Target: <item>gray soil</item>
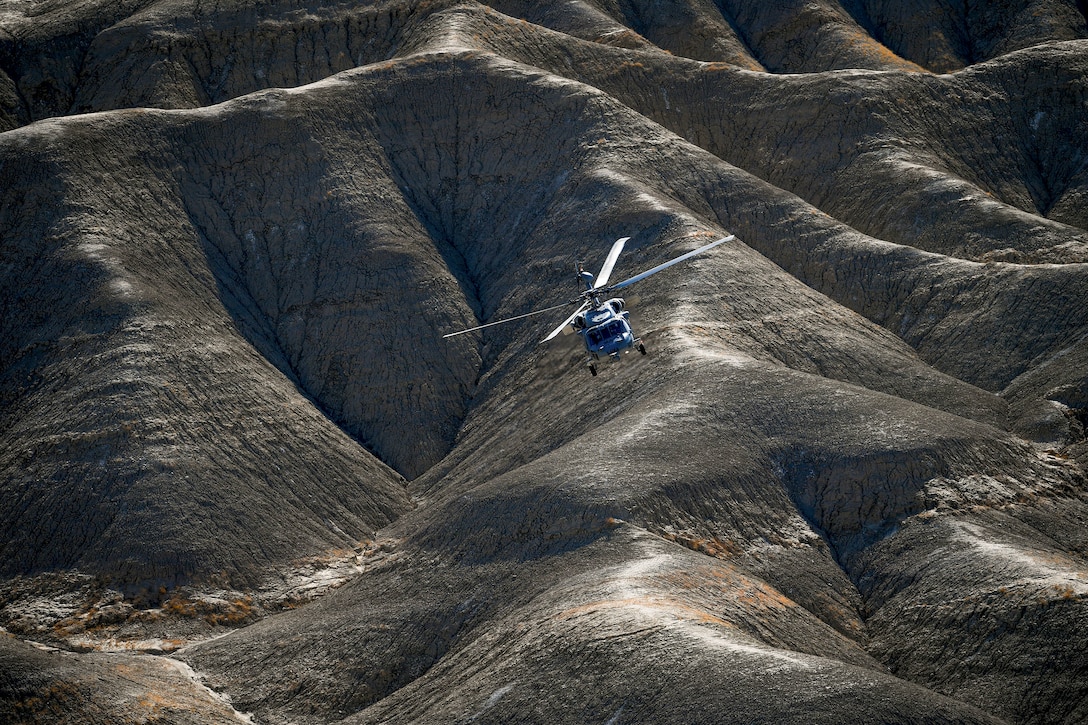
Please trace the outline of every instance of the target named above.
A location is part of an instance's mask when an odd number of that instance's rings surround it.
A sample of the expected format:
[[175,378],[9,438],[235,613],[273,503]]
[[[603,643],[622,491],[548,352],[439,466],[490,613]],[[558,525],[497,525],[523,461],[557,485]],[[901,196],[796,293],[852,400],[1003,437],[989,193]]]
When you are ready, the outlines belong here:
[[[391,0],[363,3],[226,0],[0,0],[0,722],[24,723],[976,723],[1081,723],[1088,719],[1088,6],[1071,0],[955,4],[933,0],[471,2]],[[736,239],[624,290],[646,348],[589,376],[577,337],[540,343],[564,310],[444,340],[443,334],[566,301],[577,294],[576,260],[596,271],[616,237],[632,237],[612,277],[620,280],[729,233]]]

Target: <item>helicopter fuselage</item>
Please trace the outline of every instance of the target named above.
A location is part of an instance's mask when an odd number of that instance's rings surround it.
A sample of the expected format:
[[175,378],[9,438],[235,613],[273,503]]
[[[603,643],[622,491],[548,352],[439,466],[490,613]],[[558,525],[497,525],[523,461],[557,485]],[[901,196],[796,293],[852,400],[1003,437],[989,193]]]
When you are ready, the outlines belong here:
[[617,360],[622,352],[637,345],[641,347],[641,340],[635,336],[629,321],[629,313],[624,310],[624,301],[618,297],[599,303],[576,318],[572,323],[574,328],[581,336],[586,349],[593,360],[605,356]]

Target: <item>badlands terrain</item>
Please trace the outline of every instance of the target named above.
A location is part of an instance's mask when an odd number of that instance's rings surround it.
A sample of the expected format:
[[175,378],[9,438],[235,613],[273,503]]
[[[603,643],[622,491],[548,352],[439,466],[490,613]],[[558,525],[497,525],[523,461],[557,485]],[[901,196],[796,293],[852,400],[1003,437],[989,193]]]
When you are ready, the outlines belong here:
[[[1084,723],[1088,712],[1088,8],[1082,0],[951,2],[947,0],[577,0],[559,3],[433,0],[0,0],[0,721],[18,723]],[[590,376],[576,337],[539,342],[568,312],[561,310],[447,339],[443,334],[564,302],[577,294],[576,261],[596,272],[615,238],[632,237],[612,276],[618,281],[729,233],[736,239],[624,290],[649,355],[629,355]]]

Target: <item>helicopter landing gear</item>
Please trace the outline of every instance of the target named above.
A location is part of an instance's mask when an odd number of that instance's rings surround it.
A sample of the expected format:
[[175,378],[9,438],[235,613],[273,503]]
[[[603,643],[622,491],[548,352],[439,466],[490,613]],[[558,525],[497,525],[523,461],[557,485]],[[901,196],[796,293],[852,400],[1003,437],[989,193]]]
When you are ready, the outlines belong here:
[[592,363],[588,365],[588,368],[592,376],[597,376],[598,373],[596,365]]
[[637,348],[641,355],[646,355],[647,353],[646,349],[643,343],[640,342]]

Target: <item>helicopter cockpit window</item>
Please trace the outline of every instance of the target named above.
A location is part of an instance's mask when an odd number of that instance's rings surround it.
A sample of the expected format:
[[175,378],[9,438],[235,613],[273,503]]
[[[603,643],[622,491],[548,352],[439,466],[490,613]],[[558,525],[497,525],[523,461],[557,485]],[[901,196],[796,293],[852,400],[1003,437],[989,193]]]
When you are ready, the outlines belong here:
[[624,323],[619,320],[615,320],[605,325],[589,330],[587,334],[587,340],[592,345],[598,345],[610,338],[623,335],[626,331]]

